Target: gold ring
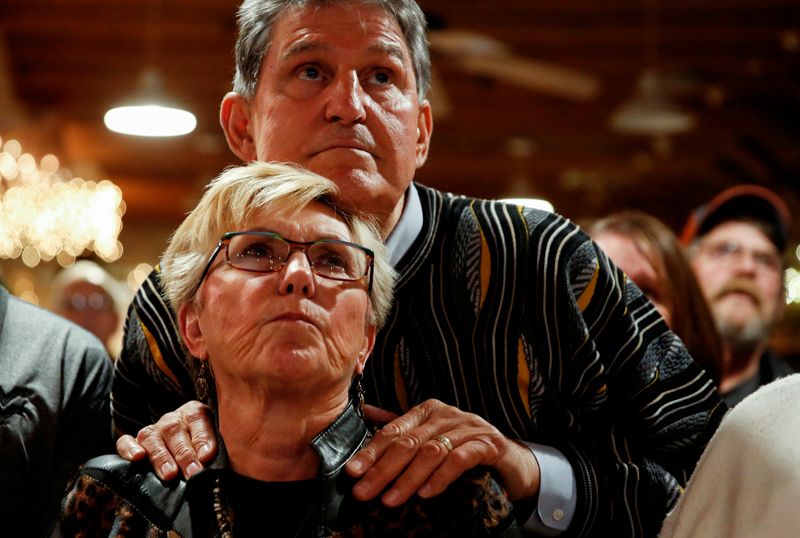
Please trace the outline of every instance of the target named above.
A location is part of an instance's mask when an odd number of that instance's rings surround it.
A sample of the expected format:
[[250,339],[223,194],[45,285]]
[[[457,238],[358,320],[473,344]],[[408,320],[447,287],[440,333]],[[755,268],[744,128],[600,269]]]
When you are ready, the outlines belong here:
[[443,444],[448,451],[448,452],[452,452],[454,448],[449,438],[444,435],[438,435],[434,438]]

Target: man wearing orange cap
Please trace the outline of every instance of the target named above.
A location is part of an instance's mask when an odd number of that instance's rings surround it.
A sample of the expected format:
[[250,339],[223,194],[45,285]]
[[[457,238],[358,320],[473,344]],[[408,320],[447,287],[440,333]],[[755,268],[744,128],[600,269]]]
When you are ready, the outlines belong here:
[[724,356],[720,358],[721,379],[719,388],[724,400],[732,407],[760,386],[791,373],[792,368],[768,349],[769,337],[773,328],[781,319],[785,309],[784,269],[783,252],[786,246],[790,220],[789,212],[784,202],[772,191],[756,185],[741,185],[723,191],[691,214],[683,231],[683,240],[688,246],[694,269],[714,315],[724,343]]

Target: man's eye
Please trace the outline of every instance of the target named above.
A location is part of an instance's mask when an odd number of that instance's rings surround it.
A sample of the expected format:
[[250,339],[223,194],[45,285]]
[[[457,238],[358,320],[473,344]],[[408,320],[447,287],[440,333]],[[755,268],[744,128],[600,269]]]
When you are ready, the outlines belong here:
[[371,75],[371,78],[374,83],[381,85],[385,85],[391,83],[391,77],[389,73],[382,71],[378,71]]
[[318,80],[321,75],[319,69],[313,66],[306,66],[301,69],[299,75],[301,79],[310,80]]

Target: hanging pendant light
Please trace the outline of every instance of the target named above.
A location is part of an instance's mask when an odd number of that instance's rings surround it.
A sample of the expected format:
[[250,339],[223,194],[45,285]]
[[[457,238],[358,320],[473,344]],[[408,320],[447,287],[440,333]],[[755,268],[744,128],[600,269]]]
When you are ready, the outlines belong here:
[[657,68],[659,31],[658,16],[658,0],[645,0],[644,9],[644,69],[639,75],[633,96],[619,105],[608,119],[608,126],[615,132],[622,134],[662,137],[683,133],[693,129],[696,124],[694,115],[677,104],[669,96],[663,75]]
[[177,106],[168,99],[164,90],[160,75],[154,68],[145,68],[140,77],[137,90],[127,101],[107,111],[104,117],[104,122],[107,128],[118,133],[140,136],[157,137],[177,136],[187,134],[194,130],[197,123],[194,114]]
[[159,52],[161,9],[161,0],[149,0],[145,6],[147,15],[145,46],[145,67],[141,73],[134,94],[118,106],[108,110],[104,116],[104,122],[107,128],[116,132],[135,136],[164,137],[184,135],[193,131],[197,124],[195,115],[182,108],[167,97],[161,76],[156,68]]
[[640,74],[637,84],[637,91],[631,99],[622,103],[613,113],[609,121],[610,126],[613,131],[623,134],[658,136],[664,136],[677,134],[689,131],[695,126],[696,122],[694,116],[669,99],[662,80],[658,72],[648,69]]

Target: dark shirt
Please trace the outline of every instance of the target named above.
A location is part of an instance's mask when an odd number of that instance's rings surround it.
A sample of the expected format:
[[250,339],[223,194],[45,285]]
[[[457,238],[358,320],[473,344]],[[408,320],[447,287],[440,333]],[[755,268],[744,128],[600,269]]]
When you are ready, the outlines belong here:
[[735,406],[745,398],[754,392],[760,387],[778,379],[795,373],[795,369],[790,364],[773,353],[768,349],[762,356],[760,362],[758,372],[752,377],[743,381],[731,390],[721,396],[730,409]]
[[308,500],[318,498],[319,485],[317,481],[309,480],[286,482],[264,482],[229,471],[226,476],[230,485],[228,497],[234,516],[233,530],[235,536],[257,536],[264,532],[264,521],[265,517],[272,521],[269,535],[279,537],[309,536],[313,523],[312,515],[314,507]]

